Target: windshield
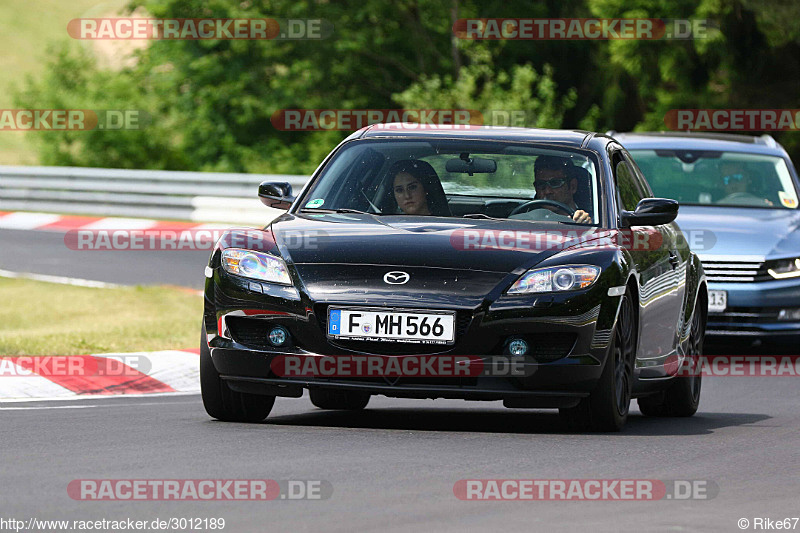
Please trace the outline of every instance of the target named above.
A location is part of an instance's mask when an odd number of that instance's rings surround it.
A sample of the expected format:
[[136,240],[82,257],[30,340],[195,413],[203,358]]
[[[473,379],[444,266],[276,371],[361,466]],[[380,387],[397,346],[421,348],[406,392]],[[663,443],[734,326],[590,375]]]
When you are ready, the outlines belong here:
[[798,209],[798,197],[790,172],[784,159],[780,157],[731,152],[676,150],[629,150],[654,191],[655,196],[675,199],[684,204],[720,206],[753,207],[779,209]]
[[493,218],[581,223],[593,225],[599,222],[596,159],[591,152],[513,143],[453,140],[370,140],[351,143],[340,150],[300,201],[300,209],[302,213],[344,210],[353,210],[379,215]]

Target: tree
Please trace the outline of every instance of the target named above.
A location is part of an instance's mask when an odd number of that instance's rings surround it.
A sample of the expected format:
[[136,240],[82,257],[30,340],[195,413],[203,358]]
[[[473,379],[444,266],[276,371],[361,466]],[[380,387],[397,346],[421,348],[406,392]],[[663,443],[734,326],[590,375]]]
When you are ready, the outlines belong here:
[[487,53],[481,55],[474,58],[471,64],[460,69],[458,77],[435,75],[424,77],[404,91],[393,96],[394,100],[404,108],[451,109],[464,109],[480,111],[487,125],[508,125],[494,122],[491,117],[505,117],[505,112],[514,111],[523,112],[518,116],[524,120],[509,125],[522,127],[561,128],[565,112],[574,107],[577,95],[574,87],[561,96],[552,77],[552,67],[545,65],[541,74],[530,65],[514,65],[509,72],[494,69]]

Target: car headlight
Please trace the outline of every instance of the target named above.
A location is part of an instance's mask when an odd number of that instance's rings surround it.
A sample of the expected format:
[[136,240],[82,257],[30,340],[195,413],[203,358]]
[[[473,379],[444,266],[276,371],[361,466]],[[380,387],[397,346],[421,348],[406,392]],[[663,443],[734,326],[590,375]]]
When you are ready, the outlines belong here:
[[595,282],[599,276],[601,269],[595,266],[559,266],[557,267],[543,268],[530,270],[518,279],[506,293],[510,294],[533,293],[560,292],[587,288]]
[[774,266],[768,269],[768,273],[775,279],[782,279],[800,277],[800,258],[795,259],[785,259],[772,262]]
[[243,249],[229,248],[222,251],[221,263],[223,268],[226,272],[244,277],[280,284],[292,285],[285,262],[280,258],[267,254]]

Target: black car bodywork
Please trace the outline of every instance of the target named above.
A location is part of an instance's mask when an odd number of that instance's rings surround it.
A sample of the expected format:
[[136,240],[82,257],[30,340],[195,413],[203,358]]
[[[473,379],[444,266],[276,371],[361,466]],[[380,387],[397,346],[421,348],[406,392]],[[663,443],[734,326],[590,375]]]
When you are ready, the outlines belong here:
[[[693,414],[699,400],[699,377],[675,377],[675,369],[687,358],[699,355],[706,317],[706,283],[700,262],[682,241],[667,200],[645,200],[653,195],[628,153],[611,137],[578,131],[483,128],[463,131],[431,128],[421,131],[366,128],[350,136],[325,160],[295,201],[284,184],[262,185],[262,200],[273,205],[293,202],[288,210],[260,232],[271,253],[284,259],[292,285],[276,285],[231,274],[221,267],[221,254],[231,239],[221,238],[207,265],[201,369],[204,401],[210,415],[227,420],[260,420],[267,416],[276,396],[300,397],[304,389],[328,393],[328,401],[315,404],[337,408],[362,408],[371,394],[402,398],[457,398],[469,400],[503,400],[508,407],[558,408],[581,428],[616,430],[624,423],[630,398],[637,396],[646,415]],[[599,229],[657,233],[663,245],[651,250],[616,244],[591,245],[592,236],[578,235],[557,247],[541,250],[460,250],[452,246],[452,233],[467,229],[535,232],[548,227],[534,222],[495,218],[387,216],[335,212],[310,215],[299,209],[308,200],[304,195],[337,152],[349,144],[384,139],[433,139],[437,138],[483,140],[580,149],[592,154],[599,161],[600,197]],[[506,377],[486,376],[440,378],[290,378],[276,375],[270,363],[279,355],[296,354],[313,357],[359,354],[394,357],[410,354],[507,355],[509,337],[524,337],[531,348],[525,359],[526,375]],[[329,306],[450,311],[455,312],[455,341],[451,344],[384,343],[330,338],[326,325]],[[561,293],[510,295],[505,291],[529,269],[567,264],[600,266],[600,278],[588,288]],[[278,349],[268,342],[268,333],[276,324],[285,327],[292,342]],[[617,194],[617,169],[624,167],[633,173],[625,191],[626,199]],[[403,271],[410,276],[405,285],[390,285],[383,278],[390,271]],[[624,207],[633,192],[643,200],[635,214]],[[295,245],[298,236],[316,235],[314,246]],[[471,207],[479,212],[490,207],[479,202]]]

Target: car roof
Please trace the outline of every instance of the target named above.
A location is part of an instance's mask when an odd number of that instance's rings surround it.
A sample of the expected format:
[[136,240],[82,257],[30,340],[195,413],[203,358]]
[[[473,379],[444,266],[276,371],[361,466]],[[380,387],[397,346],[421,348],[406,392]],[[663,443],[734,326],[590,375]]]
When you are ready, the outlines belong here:
[[460,125],[425,125],[418,129],[411,129],[409,124],[395,123],[370,125],[352,134],[348,139],[365,138],[411,138],[416,139],[449,138],[477,140],[490,140],[549,143],[565,145],[577,148],[584,147],[589,140],[597,135],[595,133],[581,130],[565,130],[530,128]]
[[786,156],[786,152],[781,145],[768,135],[756,136],[723,133],[687,132],[648,132],[620,133],[611,131],[607,133],[629,150],[642,149],[706,150],[737,152],[771,155]]

